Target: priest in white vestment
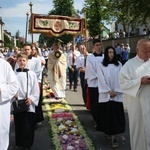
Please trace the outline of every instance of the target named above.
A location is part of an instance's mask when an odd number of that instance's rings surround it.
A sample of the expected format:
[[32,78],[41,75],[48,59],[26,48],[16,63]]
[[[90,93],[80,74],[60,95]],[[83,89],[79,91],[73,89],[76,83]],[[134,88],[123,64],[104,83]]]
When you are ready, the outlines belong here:
[[10,64],[1,58],[0,59],[0,68],[1,72],[0,73],[0,150],[6,150],[8,149],[9,141],[9,137],[10,119],[10,114],[11,98],[17,93],[19,88],[19,84],[17,79],[14,73]]
[[50,87],[51,87],[54,93],[54,95],[56,99],[60,99],[65,97],[66,83],[66,69],[67,63],[65,54],[60,51],[59,48],[58,44],[56,43],[54,44],[53,45],[53,49],[54,51],[49,55],[48,62],[48,78],[50,83]]
[[136,51],[137,51],[137,55],[133,58],[129,60],[126,63],[122,68],[120,72],[120,78],[119,76],[120,84],[120,85],[123,91],[126,95],[127,103],[127,109],[129,117],[130,138],[131,145],[131,149],[134,150],[150,150],[150,58],[150,40],[144,39],[142,39],[138,41]]

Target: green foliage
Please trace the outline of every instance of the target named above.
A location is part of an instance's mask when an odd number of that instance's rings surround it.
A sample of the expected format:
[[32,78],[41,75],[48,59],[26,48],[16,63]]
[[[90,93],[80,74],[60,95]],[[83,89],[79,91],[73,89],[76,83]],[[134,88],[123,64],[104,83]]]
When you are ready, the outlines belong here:
[[150,5],[149,0],[142,0],[144,1],[136,0],[85,0],[85,4],[84,4],[86,11],[87,25],[87,29],[88,29],[91,36],[93,37],[97,35],[100,35],[102,31],[101,32],[101,28],[103,25],[103,21],[107,22],[108,24],[113,21],[115,21],[117,24],[120,23],[123,25],[123,30],[126,32],[132,32],[134,29],[140,27],[138,26],[146,25],[147,23],[147,19],[150,15]]
[[18,30],[15,35],[16,39],[16,46],[20,48],[22,48],[24,43],[21,41],[20,36],[20,31]]
[[14,44],[13,40],[10,40],[7,35],[4,34],[4,38],[5,44],[4,42],[4,47],[9,47],[11,50],[14,46]]
[[90,36],[94,37],[98,35],[101,35],[103,24],[104,19],[105,21],[109,21],[110,19],[110,17],[112,13],[109,8],[110,8],[110,4],[108,0],[85,0],[85,2],[84,7],[85,5],[86,18],[87,28],[89,31]]
[[59,39],[65,43],[61,43],[63,44],[67,44],[68,42],[73,40],[73,39],[72,35],[68,34],[67,36],[67,34],[63,35],[60,37],[52,37],[50,38],[46,36],[43,34],[42,33],[39,37],[39,43],[41,48],[44,44],[46,41],[46,45],[49,47],[51,47],[53,43],[57,41]]
[[18,40],[16,42],[16,46],[20,48],[22,48],[24,43],[22,41]]
[[[131,31],[134,30],[134,29],[140,27],[138,26],[146,25],[147,19],[150,15],[150,5],[149,0],[140,1],[134,0],[126,1],[128,0],[111,0],[112,6],[116,11],[115,17],[117,21],[117,23],[121,23],[123,25],[124,29],[122,29],[126,32],[133,32]],[[131,30],[129,31],[129,27],[131,27]]]
[[74,0],[65,0],[65,2],[62,0],[53,0],[54,6],[53,4],[54,9],[48,13],[51,15],[61,15],[68,16],[72,16],[73,12],[74,12],[73,1]]
[[15,35],[17,40],[18,38],[19,40],[20,35],[20,31],[18,30]]

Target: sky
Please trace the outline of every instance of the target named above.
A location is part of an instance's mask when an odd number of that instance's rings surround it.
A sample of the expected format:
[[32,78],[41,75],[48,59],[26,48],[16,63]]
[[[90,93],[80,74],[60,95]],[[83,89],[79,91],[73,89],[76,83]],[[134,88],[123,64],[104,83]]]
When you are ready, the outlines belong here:
[[[53,0],[0,0],[0,18],[1,16],[4,23],[5,23],[4,28],[6,30],[9,32],[11,32],[11,35],[14,36],[19,29],[20,35],[21,37],[25,37],[26,31],[26,18],[27,18],[26,14],[27,12],[30,13],[30,8],[29,4],[31,1],[33,5],[32,8],[33,13],[38,14],[48,14],[48,13],[53,7]],[[83,6],[84,0],[74,0],[74,8],[80,10],[84,7]],[[33,37],[34,37],[34,41],[38,41],[39,34],[34,34]],[[31,41],[31,36],[29,33],[27,37],[28,41]],[[64,1],[65,3],[65,0]],[[30,14],[29,15],[30,17]]]

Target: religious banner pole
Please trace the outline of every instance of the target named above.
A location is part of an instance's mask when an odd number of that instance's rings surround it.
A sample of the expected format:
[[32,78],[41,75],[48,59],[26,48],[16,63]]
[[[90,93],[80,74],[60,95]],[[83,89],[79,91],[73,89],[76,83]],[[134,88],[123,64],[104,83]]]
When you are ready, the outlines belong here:
[[84,32],[85,42],[86,49],[88,52],[88,43],[87,39],[88,41],[87,34],[86,21],[86,8],[84,6],[83,10],[85,22],[84,26],[85,26]]
[[[32,7],[33,5],[31,1],[29,4],[30,8],[30,12],[32,16]],[[33,45],[33,33],[31,33],[31,37],[32,43]]]

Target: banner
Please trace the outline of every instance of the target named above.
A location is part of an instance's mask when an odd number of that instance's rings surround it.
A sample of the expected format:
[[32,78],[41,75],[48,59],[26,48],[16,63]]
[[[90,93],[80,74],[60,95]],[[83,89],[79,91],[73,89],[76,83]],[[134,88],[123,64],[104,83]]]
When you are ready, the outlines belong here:
[[75,35],[80,33],[81,34],[85,33],[84,32],[85,24],[85,20],[83,19],[70,17],[66,16],[53,15],[45,16],[47,15],[32,14],[30,20],[29,33],[43,33],[50,36],[60,36],[64,34],[71,34]]

